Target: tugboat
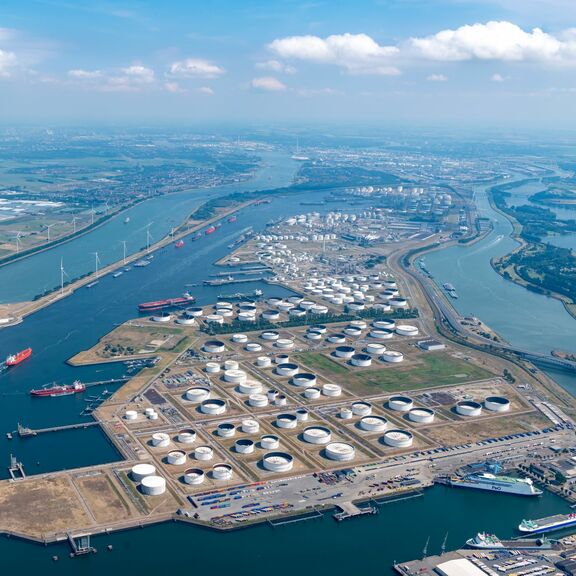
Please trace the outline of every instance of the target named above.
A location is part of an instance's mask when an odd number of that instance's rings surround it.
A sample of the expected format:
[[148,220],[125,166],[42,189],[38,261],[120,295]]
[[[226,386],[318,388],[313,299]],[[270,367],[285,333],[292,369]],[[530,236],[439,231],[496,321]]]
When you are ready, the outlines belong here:
[[30,357],[32,353],[32,348],[28,348],[22,351],[21,351],[16,354],[9,355],[5,361],[6,366],[15,366],[19,364]]
[[178,248],[182,248],[184,246],[184,242],[183,240],[179,240],[175,243],[175,247]]

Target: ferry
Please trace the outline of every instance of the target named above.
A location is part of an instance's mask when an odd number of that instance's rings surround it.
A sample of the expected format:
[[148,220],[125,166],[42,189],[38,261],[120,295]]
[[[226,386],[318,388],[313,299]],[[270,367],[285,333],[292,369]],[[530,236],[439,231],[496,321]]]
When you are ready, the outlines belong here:
[[531,478],[517,478],[505,476],[499,476],[489,473],[480,473],[476,474],[470,474],[461,478],[457,477],[450,478],[449,485],[457,487],[462,487],[486,490],[510,494],[526,496],[538,496],[542,494],[542,491],[534,486]]
[[5,361],[6,366],[15,366],[19,364],[30,357],[32,353],[32,348],[29,347],[15,354],[8,355]]
[[30,391],[30,394],[35,397],[53,397],[70,395],[86,391],[86,385],[77,380],[71,385],[55,385],[38,389],[34,389]]
[[570,513],[568,514],[559,514],[535,520],[523,520],[518,527],[519,532],[534,534],[549,532],[564,529],[576,525],[576,513]]
[[175,245],[176,248],[182,248],[184,245],[184,241],[182,240],[180,240],[176,242]]
[[165,308],[174,307],[179,307],[186,306],[194,302],[195,302],[195,298],[186,292],[182,297],[173,298],[156,301],[147,302],[139,304],[138,308],[140,312],[144,312],[160,310]]
[[553,548],[553,543],[546,538],[530,539],[500,540],[496,535],[480,532],[473,538],[467,539],[466,543],[468,547],[478,549],[490,549],[488,550],[499,549],[527,550],[544,549],[548,550]]
[[140,260],[135,263],[134,262],[134,267],[144,267],[148,266],[151,262],[148,260],[143,259],[141,260]]

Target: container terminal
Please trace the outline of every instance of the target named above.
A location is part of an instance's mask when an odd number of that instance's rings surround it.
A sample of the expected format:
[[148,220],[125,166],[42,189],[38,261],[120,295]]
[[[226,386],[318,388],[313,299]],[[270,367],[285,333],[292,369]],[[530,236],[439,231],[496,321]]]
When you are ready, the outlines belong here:
[[[293,296],[220,300],[209,305],[166,308],[149,316],[141,315],[117,327],[93,347],[68,360],[73,366],[107,362],[144,362],[128,381],[93,410],[94,421],[124,456],[121,462],[31,476],[20,465],[18,479],[0,482],[1,532],[45,543],[176,519],[219,529],[233,529],[259,522],[289,522],[315,516],[338,506],[337,520],[373,514],[384,500],[417,497],[439,477],[449,476],[492,457],[500,460],[505,472],[546,484],[537,471],[560,463],[575,445],[572,421],[560,395],[551,395],[530,372],[508,361],[461,345],[439,334],[426,299],[389,261],[394,242],[406,247],[417,246],[433,232],[394,220],[388,230],[386,216],[376,211],[363,211],[354,218],[343,213],[309,214],[275,223],[264,233],[253,235],[220,262],[224,267],[263,264],[271,269],[270,290],[277,284],[290,289]],[[427,348],[417,343],[431,339],[443,345]],[[156,337],[165,328],[165,338]]]

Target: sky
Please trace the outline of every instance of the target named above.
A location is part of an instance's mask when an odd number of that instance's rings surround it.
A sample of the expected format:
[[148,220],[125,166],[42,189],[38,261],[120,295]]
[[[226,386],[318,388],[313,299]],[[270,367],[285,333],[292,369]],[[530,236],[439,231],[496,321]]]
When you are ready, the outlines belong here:
[[531,126],[537,128],[576,128],[576,0],[1,0],[0,5],[0,124],[36,123],[167,122],[185,125],[210,122],[258,123],[283,122],[361,123],[373,126],[435,124],[454,126]]

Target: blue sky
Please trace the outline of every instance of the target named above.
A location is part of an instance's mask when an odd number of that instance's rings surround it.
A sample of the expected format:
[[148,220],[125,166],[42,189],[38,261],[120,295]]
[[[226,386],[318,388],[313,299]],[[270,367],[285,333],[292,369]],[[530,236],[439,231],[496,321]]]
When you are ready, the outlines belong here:
[[576,122],[576,0],[173,0],[2,0],[0,7],[0,122],[28,122],[166,121],[188,123],[211,121],[262,122],[359,121],[381,125],[389,123],[445,123],[457,125],[518,125],[572,127]]

